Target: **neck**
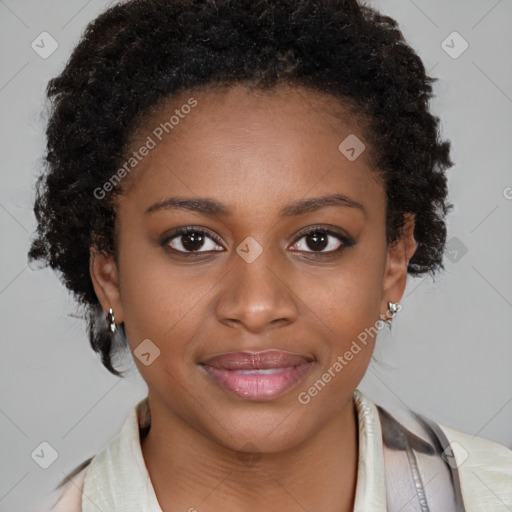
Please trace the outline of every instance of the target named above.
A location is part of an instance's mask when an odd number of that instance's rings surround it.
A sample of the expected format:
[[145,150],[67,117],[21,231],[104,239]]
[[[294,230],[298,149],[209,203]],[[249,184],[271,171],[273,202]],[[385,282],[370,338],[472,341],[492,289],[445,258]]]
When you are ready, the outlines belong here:
[[242,454],[222,446],[193,429],[150,397],[151,413],[151,427],[149,433],[141,442],[143,455],[154,489],[162,510],[185,510],[207,512],[223,509],[250,512],[263,509],[269,511],[319,510],[339,512],[353,510],[357,477],[358,443],[358,425],[356,407],[351,401],[312,437],[300,445],[284,452],[265,454],[260,453]]

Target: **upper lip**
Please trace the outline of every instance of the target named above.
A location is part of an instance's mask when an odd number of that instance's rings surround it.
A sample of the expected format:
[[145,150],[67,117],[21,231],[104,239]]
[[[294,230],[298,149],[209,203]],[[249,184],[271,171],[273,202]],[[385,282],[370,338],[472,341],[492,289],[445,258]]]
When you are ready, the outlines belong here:
[[236,352],[226,353],[214,356],[202,362],[200,364],[227,370],[240,370],[261,369],[282,368],[293,367],[312,362],[313,358],[299,354],[276,350],[268,350],[257,352]]

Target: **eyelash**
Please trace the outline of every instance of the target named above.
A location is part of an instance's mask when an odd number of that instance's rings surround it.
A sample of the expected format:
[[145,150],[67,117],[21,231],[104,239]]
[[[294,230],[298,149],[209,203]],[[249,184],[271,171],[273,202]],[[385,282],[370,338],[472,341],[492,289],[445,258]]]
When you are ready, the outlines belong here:
[[[345,249],[352,246],[355,242],[351,238],[340,234],[327,228],[316,226],[317,227],[308,228],[299,233],[292,245],[295,245],[304,237],[312,233],[320,233],[334,237],[342,243],[337,249],[325,252],[317,251],[293,251],[295,252],[304,253],[311,257],[325,257],[338,255]],[[215,241],[218,245],[223,246],[219,237],[202,228],[191,226],[177,229],[167,236],[160,244],[167,247],[172,240],[181,236],[193,233],[203,235]],[[211,252],[212,251],[180,251],[169,247],[169,250],[176,254],[191,256],[193,257]],[[213,251],[217,253],[222,251]]]

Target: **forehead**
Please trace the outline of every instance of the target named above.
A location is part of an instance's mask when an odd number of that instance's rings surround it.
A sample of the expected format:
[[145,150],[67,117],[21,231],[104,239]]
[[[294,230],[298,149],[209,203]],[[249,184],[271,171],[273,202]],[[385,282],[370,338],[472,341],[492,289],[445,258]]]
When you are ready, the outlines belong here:
[[362,139],[369,123],[353,100],[336,98],[332,95],[302,86],[286,84],[263,89],[244,84],[225,86],[211,86],[187,90],[169,98],[165,98],[146,113],[136,127],[133,142],[139,141],[149,134],[153,134],[157,139],[182,138],[192,129],[198,132],[210,130],[212,122],[223,128],[216,133],[219,137],[224,133],[228,134],[235,139],[237,134],[242,136],[252,130],[262,136],[261,128],[267,129],[272,125],[285,127],[287,131],[320,132],[336,131],[338,135],[345,133],[357,133]]
[[[312,193],[336,192],[355,195],[361,199],[367,194],[369,201],[377,201],[376,195],[382,195],[382,185],[378,176],[370,170],[371,149],[365,141],[365,131],[359,118],[350,104],[345,105],[329,95],[303,88],[287,86],[269,90],[253,90],[241,85],[220,90],[191,90],[163,102],[148,115],[138,128],[128,155],[149,140],[152,147],[130,175],[126,193],[136,190],[155,199],[165,200],[165,195],[212,196],[221,197],[232,206],[246,204],[250,198],[283,204],[283,198],[292,199]],[[347,139],[359,154],[352,158],[353,153],[346,153]]]

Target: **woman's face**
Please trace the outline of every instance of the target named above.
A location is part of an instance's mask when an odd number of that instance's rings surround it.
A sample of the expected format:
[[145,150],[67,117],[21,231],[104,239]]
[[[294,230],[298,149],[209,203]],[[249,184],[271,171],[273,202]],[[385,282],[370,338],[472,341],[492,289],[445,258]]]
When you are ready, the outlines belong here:
[[[93,283],[105,310],[113,306],[117,322],[123,322],[134,359],[148,387],[152,409],[158,408],[169,419],[188,426],[220,444],[236,450],[249,443],[265,453],[288,449],[310,438],[351,404],[352,395],[367,369],[374,346],[374,336],[389,301],[398,301],[404,291],[407,263],[415,249],[411,231],[394,246],[386,247],[385,222],[386,198],[383,186],[368,169],[369,146],[360,154],[365,137],[352,117],[336,118],[329,112],[335,100],[306,89],[279,88],[270,93],[250,92],[241,86],[221,91],[184,94],[159,109],[140,129],[131,149],[137,153],[118,204],[118,261],[97,254],[92,266]],[[192,233],[177,233],[189,227]]]

